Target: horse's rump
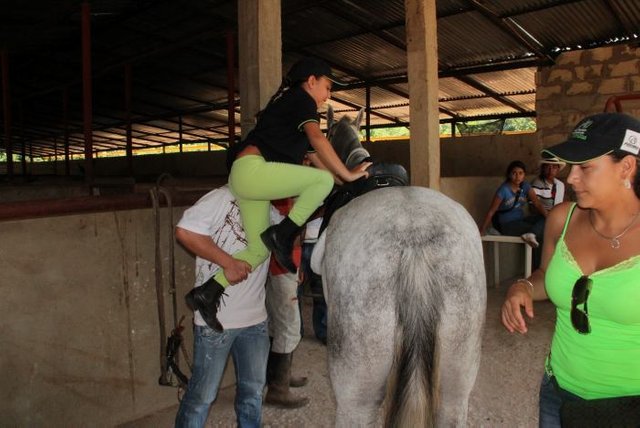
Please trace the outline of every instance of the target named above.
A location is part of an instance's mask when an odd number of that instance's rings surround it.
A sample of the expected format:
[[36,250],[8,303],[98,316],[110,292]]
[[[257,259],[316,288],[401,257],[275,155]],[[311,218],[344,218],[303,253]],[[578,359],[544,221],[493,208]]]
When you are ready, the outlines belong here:
[[[331,378],[338,403],[337,425],[360,424],[372,415],[358,417],[353,405],[367,399],[378,406],[382,400],[388,377],[387,426],[432,426],[440,423],[450,407],[450,401],[456,401],[455,407],[466,414],[467,399],[477,372],[479,345],[477,338],[483,322],[486,294],[481,244],[475,223],[461,206],[438,192],[419,187],[397,187],[371,192],[356,199],[336,213],[326,232],[326,244],[322,269],[329,312],[329,353]],[[463,382],[454,372],[441,377],[441,358],[458,359],[465,367],[447,365],[448,371],[465,370]],[[451,388],[444,386],[445,397],[439,396],[441,381],[454,378],[463,400],[452,400]],[[456,346],[461,355],[449,355]],[[351,408],[347,413],[341,406]]]

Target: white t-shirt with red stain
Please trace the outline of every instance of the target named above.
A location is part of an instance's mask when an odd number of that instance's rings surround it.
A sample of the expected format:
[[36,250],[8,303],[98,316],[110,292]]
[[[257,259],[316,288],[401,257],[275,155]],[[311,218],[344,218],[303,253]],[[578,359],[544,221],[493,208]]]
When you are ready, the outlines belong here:
[[[210,236],[215,243],[227,253],[232,254],[245,248],[246,244],[245,234],[241,223],[239,209],[227,185],[206,194],[191,207],[185,211],[177,226],[198,234]],[[268,263],[263,263],[251,272],[246,280],[235,285],[227,287],[217,317],[225,329],[248,327],[264,321],[267,317],[265,305],[265,284],[268,271]],[[220,267],[216,264],[196,256],[195,279],[195,287],[199,286],[214,275]],[[202,326],[206,324],[197,310],[194,315],[194,324]]]

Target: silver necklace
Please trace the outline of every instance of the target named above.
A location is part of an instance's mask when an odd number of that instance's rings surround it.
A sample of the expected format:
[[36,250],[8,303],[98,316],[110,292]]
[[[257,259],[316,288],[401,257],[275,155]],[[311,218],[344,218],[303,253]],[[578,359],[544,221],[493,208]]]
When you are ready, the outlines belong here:
[[606,236],[597,230],[594,224],[592,215],[593,211],[589,210],[589,217],[590,223],[592,228],[596,234],[605,239],[610,241],[611,248],[616,249],[620,249],[620,243],[619,239],[628,231],[635,222],[639,215],[640,211],[637,212],[627,227],[619,234],[613,237]]

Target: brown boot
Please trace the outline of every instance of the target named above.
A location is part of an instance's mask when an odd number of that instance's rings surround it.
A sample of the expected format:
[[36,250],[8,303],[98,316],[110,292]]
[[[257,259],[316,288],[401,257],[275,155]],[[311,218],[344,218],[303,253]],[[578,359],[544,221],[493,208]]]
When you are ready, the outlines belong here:
[[285,354],[270,352],[267,367],[267,384],[268,388],[266,396],[264,400],[265,404],[273,405],[277,407],[292,409],[305,406],[310,400],[306,397],[297,397],[291,394],[289,389],[291,378],[290,374],[291,366],[291,354]]

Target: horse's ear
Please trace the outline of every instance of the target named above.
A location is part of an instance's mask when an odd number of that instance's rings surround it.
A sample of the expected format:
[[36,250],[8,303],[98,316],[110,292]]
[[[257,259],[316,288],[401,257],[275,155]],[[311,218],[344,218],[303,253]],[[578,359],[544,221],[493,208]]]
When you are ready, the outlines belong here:
[[359,111],[357,116],[353,123],[356,128],[356,129],[360,130],[360,129],[364,114],[364,108],[361,108]]
[[327,128],[329,131],[332,127],[334,122],[334,113],[333,108],[331,104],[328,104],[327,117]]

